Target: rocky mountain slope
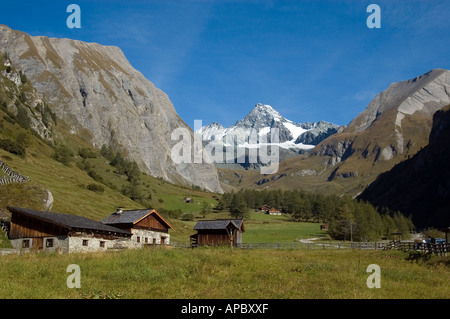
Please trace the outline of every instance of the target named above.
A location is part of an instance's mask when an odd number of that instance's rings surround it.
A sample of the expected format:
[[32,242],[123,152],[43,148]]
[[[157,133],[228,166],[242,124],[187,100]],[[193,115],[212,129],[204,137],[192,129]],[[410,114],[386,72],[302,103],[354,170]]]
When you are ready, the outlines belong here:
[[[450,103],[450,71],[441,69],[434,69],[420,76],[409,80],[393,83],[385,90],[377,95],[369,104],[344,130],[325,139],[309,152],[296,158],[288,159],[280,163],[278,173],[266,176],[259,174],[240,174],[239,183],[234,183],[230,174],[226,175],[231,184],[241,187],[297,188],[342,194],[347,193],[356,195],[363,191],[380,173],[390,170],[396,164],[414,155],[423,147],[427,145],[432,123],[432,116],[437,110]],[[225,176],[227,172],[221,172],[221,176]]]
[[41,36],[32,36],[0,25],[0,47],[3,53],[6,52],[11,60],[29,79],[41,97],[50,103],[53,112],[69,126],[72,134],[80,136],[90,141],[97,149],[104,145],[113,146],[138,164],[141,170],[153,176],[162,178],[170,182],[196,186],[215,192],[222,192],[214,165],[205,163],[175,163],[171,157],[171,150],[178,140],[172,140],[171,135],[175,129],[182,128],[188,131],[190,138],[194,138],[193,133],[177,114],[167,95],[158,89],[139,72],[132,67],[120,49],[116,47],[65,39],[48,38]]
[[[402,159],[417,152],[418,148],[424,146],[431,128],[431,118],[435,111],[450,102],[450,71],[439,69],[435,69],[413,79],[392,84],[384,91],[378,94],[369,104],[366,109],[355,118],[351,122],[340,135],[323,143],[312,152],[311,156],[324,156],[330,165],[334,166],[352,157],[361,157],[372,163],[376,163],[397,158]],[[338,170],[338,174],[346,170],[359,172],[343,164]]]
[[434,113],[433,125],[429,140],[429,144],[409,159],[396,165],[389,171],[380,175],[375,181],[366,188],[359,198],[368,201],[377,206],[385,206],[394,211],[399,210],[406,215],[411,215],[416,226],[421,227],[434,227],[443,228],[450,225],[450,213],[449,209],[450,197],[450,150],[449,146],[450,136],[450,105]]
[[[334,124],[323,121],[311,123],[296,123],[283,117],[279,112],[269,105],[258,103],[244,119],[238,121],[233,125],[227,128],[215,122],[202,127],[195,131],[201,138],[204,145],[214,145],[220,149],[226,146],[232,146],[247,149],[258,148],[268,143],[279,147],[280,160],[302,154],[311,149],[327,137],[340,131],[344,128]],[[250,162],[248,156],[244,159],[235,158],[234,162],[239,163],[245,167],[258,167],[261,163]],[[275,142],[270,139],[274,137],[277,138]]]

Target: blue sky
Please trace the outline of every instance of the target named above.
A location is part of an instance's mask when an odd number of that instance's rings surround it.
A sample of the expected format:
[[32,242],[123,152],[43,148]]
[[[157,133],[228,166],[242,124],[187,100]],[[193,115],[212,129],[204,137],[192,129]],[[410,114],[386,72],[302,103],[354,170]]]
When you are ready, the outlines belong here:
[[[435,0],[405,1],[351,0],[267,1],[235,0],[81,1],[3,1],[0,16],[0,23],[36,36],[64,37],[120,47],[133,66],[158,87],[167,93],[180,117],[192,127],[196,118],[205,124],[215,121],[229,127],[244,116],[258,103],[270,104],[288,119],[298,122],[309,122],[323,120],[346,125],[367,106],[371,99],[391,83],[416,77],[434,68],[450,69],[450,0]],[[381,29],[371,29],[366,26],[367,6],[373,2],[381,7]],[[68,29],[66,7],[73,2],[81,7],[81,29]]]

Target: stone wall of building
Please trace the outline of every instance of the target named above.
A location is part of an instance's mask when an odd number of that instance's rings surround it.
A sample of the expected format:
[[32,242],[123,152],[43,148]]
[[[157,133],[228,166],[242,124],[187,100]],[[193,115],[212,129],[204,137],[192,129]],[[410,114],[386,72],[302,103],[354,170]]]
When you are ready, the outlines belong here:
[[135,246],[136,248],[145,244],[153,244],[162,245],[162,244],[166,245],[170,244],[170,235],[167,233],[158,232],[149,230],[141,229],[132,229],[132,234],[133,234],[130,240],[130,244],[131,246]]
[[[170,245],[170,234],[140,229],[132,229],[132,238],[126,237],[127,238],[107,239],[80,232],[73,236],[58,236],[44,237],[42,244],[42,251],[47,251],[49,252],[56,251],[60,253],[85,252],[105,251],[109,249],[126,249],[141,248],[145,245],[149,245],[153,244],[160,245]],[[19,251],[25,252],[33,250],[35,246],[34,244],[35,238],[22,238],[18,239],[11,239],[10,241],[13,248]]]
[[[60,253],[85,252],[106,251],[107,249],[124,248],[131,248],[130,242],[129,238],[111,239],[98,238],[88,234],[81,234],[78,236],[59,236],[44,237],[43,240],[42,251],[53,252],[51,251],[56,251]],[[21,238],[19,239],[11,239],[10,242],[14,249],[24,252],[34,250],[35,245],[34,244],[35,238]]]
[[[53,236],[49,237],[43,237],[43,245],[42,250],[45,251],[69,252],[69,241],[67,236]],[[35,245],[36,238],[20,238],[18,239],[10,239],[10,242],[13,248],[22,251],[28,251],[32,250]]]

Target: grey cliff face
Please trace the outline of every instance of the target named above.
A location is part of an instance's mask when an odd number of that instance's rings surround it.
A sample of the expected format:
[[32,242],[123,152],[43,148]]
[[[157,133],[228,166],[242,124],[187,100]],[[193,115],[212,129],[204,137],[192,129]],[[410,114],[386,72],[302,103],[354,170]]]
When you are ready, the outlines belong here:
[[179,117],[167,95],[157,88],[140,73],[132,67],[120,49],[116,47],[65,39],[50,38],[38,36],[32,37],[25,33],[12,30],[5,26],[0,26],[0,46],[2,50],[7,51],[12,62],[26,74],[40,95],[51,104],[56,115],[70,125],[72,134],[77,134],[86,129],[91,133],[92,144],[98,148],[105,144],[114,146],[124,151],[132,160],[136,161],[141,169],[153,176],[163,178],[168,181],[188,185],[195,185],[213,192],[221,192],[216,170],[212,164],[174,163],[171,158],[171,149],[179,141],[170,139],[172,132],[177,128],[186,128],[193,139],[193,132]]

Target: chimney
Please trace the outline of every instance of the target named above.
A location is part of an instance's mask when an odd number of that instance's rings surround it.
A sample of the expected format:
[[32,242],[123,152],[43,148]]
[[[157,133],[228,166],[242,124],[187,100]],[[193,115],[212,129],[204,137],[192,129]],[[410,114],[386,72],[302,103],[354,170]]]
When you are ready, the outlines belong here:
[[117,215],[121,215],[123,212],[123,208],[122,207],[118,207],[115,213],[113,214]]

